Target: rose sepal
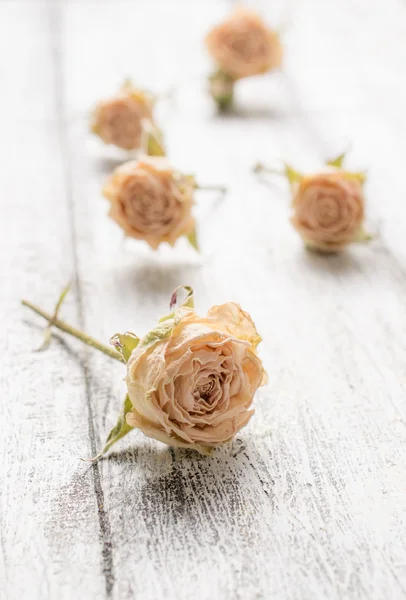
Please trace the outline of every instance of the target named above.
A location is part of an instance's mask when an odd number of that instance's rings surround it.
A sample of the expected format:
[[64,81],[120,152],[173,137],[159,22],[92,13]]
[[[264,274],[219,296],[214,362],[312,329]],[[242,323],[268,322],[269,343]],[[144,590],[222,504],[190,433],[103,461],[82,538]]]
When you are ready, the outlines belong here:
[[337,156],[336,158],[328,160],[326,163],[327,166],[333,167],[339,169],[341,169],[343,165],[346,156],[346,152],[344,152]]
[[103,455],[107,453],[110,448],[120,439],[127,435],[134,428],[127,423],[126,418],[127,413],[131,411],[133,407],[130,399],[127,393],[125,399],[116,424],[111,430],[107,438],[104,446],[101,452],[95,457],[90,462],[94,462],[100,459]]
[[353,180],[358,181],[361,185],[361,186],[366,182],[367,174],[366,172],[361,172],[363,171],[357,172],[351,172],[345,171],[345,175],[348,180]]
[[159,156],[161,157],[166,155],[162,132],[156,126],[152,121],[148,119],[144,119],[142,123],[142,129],[143,127],[141,142],[141,151],[149,156]]
[[303,179],[304,175],[294,169],[289,165],[286,162],[284,165],[284,173],[289,182],[290,185],[292,186],[298,183]]
[[199,245],[198,242],[196,228],[194,228],[192,232],[187,235],[186,237],[191,246],[198,252],[200,251]]
[[140,341],[140,338],[134,334],[130,332],[126,332],[125,334],[116,334],[110,338],[110,344],[114,346],[122,355],[125,361],[128,362],[132,352],[138,345]]
[[358,243],[363,243],[368,242],[374,239],[374,236],[367,231],[362,227],[354,238],[353,242]]

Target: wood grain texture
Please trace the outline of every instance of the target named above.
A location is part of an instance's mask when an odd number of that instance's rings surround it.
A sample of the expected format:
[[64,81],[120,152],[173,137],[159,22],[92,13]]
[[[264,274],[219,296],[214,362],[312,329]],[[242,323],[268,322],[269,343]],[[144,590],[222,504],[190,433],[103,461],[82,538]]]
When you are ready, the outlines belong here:
[[[86,405],[86,390],[81,361],[74,348],[55,343],[46,355],[31,352],[41,341],[41,324],[21,310],[18,299],[25,295],[40,296],[46,304],[53,305],[62,279],[71,277],[73,268],[72,249],[64,174],[65,169],[59,136],[56,103],[56,73],[52,58],[54,41],[51,29],[49,6],[5,2],[0,4],[0,41],[2,88],[0,127],[2,217],[0,221],[2,347],[0,420],[2,433],[0,437],[1,472],[0,501],[0,597],[8,599],[21,598],[65,598],[85,596],[90,588],[96,597],[104,597],[105,583],[100,567],[99,525],[93,477],[78,459],[91,453]],[[65,306],[66,318],[76,321],[78,317],[77,303],[72,295]]]
[[[175,0],[28,2],[0,2],[0,75],[5,92],[0,99],[1,200],[5,217],[0,220],[1,307],[3,318],[0,418],[0,596],[1,600],[58,598],[243,600],[400,599],[406,596],[406,464],[406,347],[404,343],[406,272],[404,203],[406,7],[402,1],[328,0],[249,2],[274,24],[286,25],[284,71],[238,84],[236,113],[222,118],[215,115],[203,83],[210,66],[201,46],[206,30],[229,11],[233,2]],[[117,331],[145,332],[166,309],[172,289],[183,282],[195,286],[198,310],[233,299],[251,313],[264,339],[261,354],[269,374],[269,385],[258,392],[255,417],[232,445],[205,459],[189,451],[170,449],[133,432],[107,458],[92,468],[78,460],[96,453],[114,421],[124,393],[123,367],[65,338],[54,342],[45,355],[30,352],[41,340],[41,322],[18,306],[22,295],[50,309],[68,278],[75,283],[62,316],[104,341]],[[122,157],[88,135],[88,113],[95,101],[113,90],[129,74],[137,82],[158,91],[176,83],[179,89],[172,102],[162,102],[158,113],[173,164],[197,175],[200,182],[226,184],[230,191],[222,203],[215,194],[199,193],[197,200],[201,257],[182,241],[155,254],[136,241],[122,239],[121,231],[106,217],[107,207],[99,191],[104,178]],[[287,189],[282,181],[258,181],[249,170],[258,159],[275,163],[281,158],[302,169],[315,168],[350,145],[349,165],[368,169],[369,225],[379,236],[370,246],[352,248],[341,256],[324,257],[305,253],[290,226]]]

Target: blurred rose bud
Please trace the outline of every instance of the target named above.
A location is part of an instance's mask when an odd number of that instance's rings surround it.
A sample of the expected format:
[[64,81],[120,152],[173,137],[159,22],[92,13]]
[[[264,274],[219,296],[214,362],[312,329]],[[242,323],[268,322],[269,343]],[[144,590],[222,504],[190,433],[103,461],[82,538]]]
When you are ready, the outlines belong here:
[[193,196],[196,185],[194,178],[180,173],[172,168],[164,157],[145,157],[138,160],[129,161],[118,167],[108,179],[103,190],[104,195],[111,203],[109,215],[119,224],[127,235],[147,242],[152,249],[156,249],[163,241],[173,245],[179,237],[186,236],[193,245],[195,245],[195,220],[192,214]]
[[282,48],[277,33],[269,29],[257,14],[239,7],[233,14],[222,23],[211,30],[206,38],[206,45],[209,53],[216,63],[220,70],[235,80],[246,77],[261,74],[280,66],[282,57]]
[[99,136],[106,144],[111,144],[128,151],[141,149],[144,128],[143,123],[153,122],[153,99],[151,95],[134,87],[131,83],[126,82],[115,96],[109,99],[99,102],[94,111],[92,117],[91,128],[92,132]]
[[336,252],[344,249],[348,243],[370,240],[371,236],[366,233],[364,227],[364,208],[365,200],[363,190],[364,175],[360,173],[351,173],[344,170],[340,167],[330,166],[323,172],[305,176],[296,176],[293,185],[293,211],[292,224],[301,236],[308,247],[323,252]]

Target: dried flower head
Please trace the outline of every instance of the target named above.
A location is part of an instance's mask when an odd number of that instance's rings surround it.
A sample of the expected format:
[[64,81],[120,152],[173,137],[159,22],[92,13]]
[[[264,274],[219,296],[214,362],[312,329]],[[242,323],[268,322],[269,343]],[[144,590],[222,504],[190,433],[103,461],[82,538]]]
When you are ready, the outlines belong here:
[[210,54],[220,69],[235,80],[249,76],[261,74],[280,66],[282,57],[282,48],[277,34],[266,26],[260,17],[253,12],[239,7],[233,14],[222,23],[211,30],[206,38],[206,45]]
[[165,158],[145,156],[138,160],[129,161],[118,167],[108,179],[103,190],[104,195],[111,203],[109,215],[119,224],[127,235],[147,242],[152,249],[156,249],[163,241],[173,245],[179,237],[186,236],[192,243],[195,238],[195,220],[192,215],[193,195],[196,185],[194,178],[174,170]]
[[94,111],[92,117],[91,128],[92,132],[99,136],[106,144],[111,144],[128,151],[140,149],[142,144],[145,126],[146,123],[153,122],[153,108],[154,102],[152,96],[147,92],[137,89],[129,82],[125,82],[117,94],[110,98],[99,102]]
[[211,308],[205,318],[196,314],[193,307],[193,289],[186,287],[188,294],[184,303],[163,318],[155,328],[140,339],[132,334],[117,335],[112,338],[112,342],[123,354],[127,363],[127,382],[128,395],[118,424],[108,438],[104,451],[132,428],[137,428],[146,435],[172,446],[192,448],[204,454],[209,454],[212,448],[230,441],[242,427],[247,424],[254,412],[252,405],[255,392],[264,381],[265,375],[262,363],[257,354],[257,346],[261,340],[250,317],[238,304],[229,303]]
[[349,243],[367,241],[372,237],[365,232],[364,226],[365,212],[365,199],[363,189],[365,177],[363,173],[354,173],[344,170],[342,166],[344,154],[333,161],[329,162],[324,170],[313,175],[299,176],[293,183],[293,198],[292,205],[293,209],[292,224],[301,236],[308,247],[323,252],[336,252],[344,249]]
[[365,199],[363,189],[366,174],[358,172],[349,172],[343,168],[345,153],[333,160],[328,161],[324,169],[314,174],[304,175],[285,164],[285,172],[266,167],[260,163],[254,168],[256,172],[266,171],[278,174],[285,174],[291,185],[293,214],[291,220],[294,227],[303,239],[307,248],[326,253],[333,253],[343,250],[349,243],[370,241],[372,236],[366,232],[364,227],[365,213]]

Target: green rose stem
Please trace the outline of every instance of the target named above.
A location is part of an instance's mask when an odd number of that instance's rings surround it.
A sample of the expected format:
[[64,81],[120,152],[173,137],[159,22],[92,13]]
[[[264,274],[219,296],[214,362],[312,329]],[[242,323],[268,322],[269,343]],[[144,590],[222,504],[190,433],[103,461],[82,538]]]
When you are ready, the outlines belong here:
[[284,176],[286,174],[284,170],[272,168],[267,166],[260,162],[258,162],[253,168],[254,173],[262,173],[264,172],[272,174],[280,175]]
[[[192,179],[193,185],[195,190],[208,191],[217,191],[221,195],[220,200],[223,201],[225,196],[227,192],[227,187],[218,185],[200,185],[195,181],[193,176],[188,176]],[[196,228],[186,237],[188,241],[194,249],[198,252],[200,251],[197,237]]]
[[195,184],[195,189],[205,191],[217,191],[223,194],[227,193],[227,189],[225,186],[207,185],[203,185]]
[[21,304],[29,308],[37,314],[48,320],[50,326],[53,326],[80,340],[86,344],[123,363],[125,363],[124,357],[118,352],[88,335],[50,314],[28,301],[23,299]]
[[303,176],[302,174],[291,167],[285,163],[283,169],[278,169],[267,166],[260,162],[259,162],[253,167],[254,174],[267,173],[286,177],[291,185],[295,184],[300,182]]

